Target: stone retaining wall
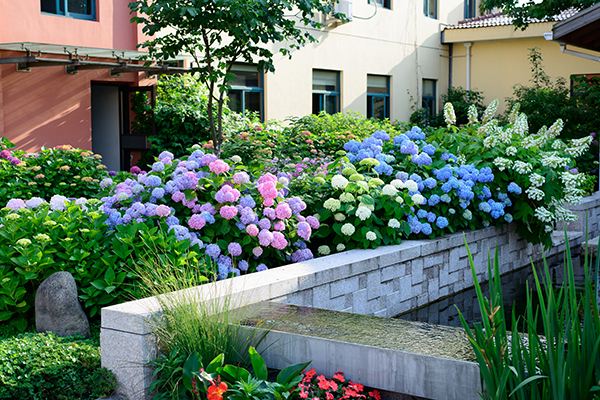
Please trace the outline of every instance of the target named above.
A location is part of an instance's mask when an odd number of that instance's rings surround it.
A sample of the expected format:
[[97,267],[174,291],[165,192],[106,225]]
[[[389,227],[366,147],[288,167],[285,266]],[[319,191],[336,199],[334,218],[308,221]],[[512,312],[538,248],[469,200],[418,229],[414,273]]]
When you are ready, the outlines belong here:
[[[510,226],[499,228],[488,228],[463,234],[459,233],[433,240],[407,241],[399,245],[382,247],[374,250],[353,250],[296,264],[291,264],[267,271],[243,276],[189,289],[181,292],[202,302],[228,297],[236,307],[272,300],[284,303],[379,316],[390,317],[471,287],[473,283],[465,246],[466,240],[473,255],[479,279],[486,279],[488,258],[496,249],[499,253],[502,273],[520,268],[542,258],[542,247],[528,244],[517,236]],[[161,312],[157,298],[149,298],[102,308],[101,343],[102,365],[112,370],[117,376],[121,393],[132,399],[148,399],[146,391],[151,381],[151,370],[147,365],[157,354],[156,344],[147,319]],[[600,192],[583,203],[577,211],[592,216],[590,233],[599,234],[600,204]],[[556,232],[553,247],[545,254],[550,257],[560,257],[565,248],[563,232]],[[580,231],[569,233],[571,247],[576,251],[584,235]]]

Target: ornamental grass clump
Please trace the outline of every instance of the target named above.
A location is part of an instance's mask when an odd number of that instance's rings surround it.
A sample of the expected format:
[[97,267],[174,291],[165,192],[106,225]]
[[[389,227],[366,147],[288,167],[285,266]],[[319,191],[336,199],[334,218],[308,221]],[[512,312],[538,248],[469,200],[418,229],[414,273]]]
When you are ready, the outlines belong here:
[[312,252],[306,247],[313,231],[319,227],[319,220],[313,216],[302,216],[307,204],[300,198],[288,196],[287,179],[266,173],[256,178],[252,177],[240,163],[239,157],[232,157],[228,163],[212,154],[204,154],[197,145],[188,158],[174,159],[172,153],[162,152],[148,173],[141,173],[116,185],[108,196],[102,199],[104,203],[102,209],[108,216],[107,220],[110,227],[144,221],[164,222],[178,239],[200,246],[217,266],[219,279],[251,272],[264,270],[291,261],[296,262],[312,258]]
[[459,311],[459,316],[476,356],[484,386],[483,398],[496,400],[509,399],[597,399],[600,392],[600,319],[596,294],[598,289],[592,279],[592,269],[598,272],[600,257],[596,257],[595,268],[587,251],[583,254],[584,287],[578,290],[574,275],[575,266],[567,243],[565,254],[564,273],[565,281],[555,288],[548,264],[544,259],[542,274],[538,275],[536,267],[532,265],[534,284],[527,292],[525,315],[518,318],[513,308],[512,315],[512,331],[508,330],[502,288],[498,254],[488,263],[489,297],[485,297],[478,279],[472,255],[467,248],[480,311],[483,317],[482,321],[471,326]]

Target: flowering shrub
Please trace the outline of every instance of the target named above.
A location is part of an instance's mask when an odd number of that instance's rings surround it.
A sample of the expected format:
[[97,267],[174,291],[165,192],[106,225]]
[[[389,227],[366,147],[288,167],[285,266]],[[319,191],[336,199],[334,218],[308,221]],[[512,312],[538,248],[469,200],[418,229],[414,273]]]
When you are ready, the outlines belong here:
[[300,399],[338,400],[347,399],[381,400],[381,394],[376,390],[367,390],[364,385],[347,380],[342,372],[335,373],[332,379],[328,379],[323,375],[318,375],[313,368],[305,373],[301,382],[298,386],[300,391],[299,396]]
[[[490,167],[477,168],[473,165],[462,162],[454,155],[441,149],[436,143],[427,141],[425,134],[420,128],[414,126],[411,130],[392,138],[385,132],[379,131],[361,142],[351,141],[344,146],[348,156],[330,167],[331,173],[325,176],[308,177],[307,189],[319,193],[308,204],[318,210],[323,227],[318,236],[329,242],[332,229],[337,236],[333,238],[336,251],[351,247],[373,247],[383,244],[399,243],[402,237],[432,237],[462,229],[474,229],[492,224],[512,221],[512,216],[504,209],[511,205],[505,188],[501,191],[497,188],[491,189],[494,175]],[[322,255],[330,250],[324,243],[319,251]]]
[[[195,247],[189,248],[190,244],[178,241],[165,229],[140,223],[116,227],[113,231],[105,222],[107,217],[96,209],[100,201],[82,199],[72,202],[61,196],[53,196],[49,203],[39,197],[28,200],[12,199],[6,208],[0,210],[0,280],[2,287],[0,294],[0,321],[16,324],[19,329],[24,329],[32,318],[35,290],[42,281],[54,272],[67,271],[73,274],[78,286],[79,296],[89,316],[95,316],[101,307],[138,296],[134,276],[131,272],[134,260],[147,256],[149,244],[162,251],[178,265],[191,265],[195,268],[205,266]],[[212,272],[206,271],[208,277]]]
[[162,152],[149,173],[142,173],[115,186],[110,196],[103,198],[102,210],[108,215],[108,225],[114,226],[150,220],[155,221],[164,221],[179,240],[187,240],[204,248],[205,253],[217,263],[219,279],[247,272],[267,270],[268,266],[262,260],[268,260],[269,266],[312,258],[312,254],[307,245],[313,230],[319,227],[318,219],[311,216],[305,217],[300,214],[307,206],[300,198],[287,196],[286,180],[267,173],[255,180],[245,170],[238,157],[233,157],[230,163],[224,161],[211,154],[205,154],[197,147],[188,158],[174,159],[172,153]]
[[498,102],[494,101],[488,107],[479,121],[477,113],[471,110],[470,124],[460,129],[454,127],[450,117],[447,128],[435,131],[434,136],[462,158],[471,160],[479,166],[492,167],[495,171],[494,188],[506,190],[512,204],[513,215],[519,234],[530,242],[550,245],[550,235],[557,221],[573,221],[576,217],[566,206],[579,202],[585,192],[583,188],[586,183],[587,175],[577,170],[577,159],[587,152],[593,139],[591,135],[582,138],[565,141],[559,138],[563,125],[562,120],[558,120],[548,128],[544,126],[535,134],[529,133],[527,117],[517,106],[511,111],[508,123],[503,126],[495,117]]
[[24,198],[39,197],[47,199],[56,194],[75,198],[97,196],[100,189],[100,181],[109,175],[101,161],[101,157],[88,151],[65,146],[49,149],[43,149],[37,153],[27,153],[17,150],[10,150],[12,144],[2,137],[0,143],[0,183],[0,206],[4,205],[10,198]]

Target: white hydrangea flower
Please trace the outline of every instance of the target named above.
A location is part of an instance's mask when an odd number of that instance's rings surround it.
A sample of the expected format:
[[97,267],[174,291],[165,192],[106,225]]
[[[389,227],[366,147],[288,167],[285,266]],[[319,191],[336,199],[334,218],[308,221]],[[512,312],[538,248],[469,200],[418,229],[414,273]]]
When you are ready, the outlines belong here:
[[531,164],[529,163],[518,160],[514,162],[513,167],[513,168],[517,173],[522,174],[527,174],[531,172],[532,172],[533,168]]
[[400,196],[397,196],[395,199],[396,202],[400,204],[403,204],[404,203],[404,199]]
[[517,119],[520,114],[519,115],[520,107],[520,103],[515,103],[511,109],[509,116],[509,123],[513,125],[515,124]]
[[448,102],[444,104],[443,111],[444,119],[447,125],[450,126],[454,125],[456,122],[456,117],[454,108],[452,104],[453,103]]
[[339,198],[341,202],[348,203],[354,202],[355,201],[355,197],[350,193],[342,193]]
[[393,218],[388,221],[388,227],[395,229],[400,228],[400,223],[397,219]]
[[417,205],[421,205],[426,203],[427,202],[424,196],[418,193],[412,195],[411,198],[414,204]]
[[375,207],[374,208],[374,204],[366,204],[361,202],[361,203],[358,204],[358,207],[365,207],[372,211],[374,211]]
[[366,239],[370,241],[375,241],[377,239],[377,235],[372,231],[368,231],[365,235]]
[[529,198],[535,201],[540,201],[544,199],[545,195],[543,191],[539,189],[534,187],[530,187],[525,191],[528,197]]
[[472,218],[472,212],[470,210],[466,209],[467,210],[464,210],[463,214],[463,218],[465,218],[465,219],[470,221]]
[[556,205],[554,211],[557,222],[558,221],[572,222],[576,221],[578,217],[575,213],[568,209],[567,209],[560,205]]
[[341,228],[341,233],[345,235],[346,236],[351,236],[355,233],[356,229],[355,228],[352,224],[348,223],[345,223]]
[[382,192],[384,195],[391,196],[395,196],[398,192],[398,190],[392,185],[391,184],[387,184],[382,188]]
[[579,157],[587,151],[592,141],[593,137],[589,135],[582,138],[570,140],[570,147],[566,148],[566,153],[574,157]]
[[389,183],[397,189],[401,189],[405,187],[404,182],[403,182],[399,179],[394,179]]
[[514,146],[508,146],[505,151],[506,155],[510,157],[514,157],[517,153],[517,148]]
[[545,177],[537,173],[532,173],[529,177],[530,182],[533,187],[538,187],[542,186],[545,182],[546,181]]
[[330,254],[330,250],[329,246],[325,245],[320,245],[317,250],[318,254],[325,256]]
[[527,116],[523,113],[522,112],[517,118],[513,126],[513,131],[516,135],[521,136],[525,136],[528,132],[529,129]]
[[355,214],[360,220],[364,221],[368,219],[372,215],[372,211],[368,208],[364,206],[359,206],[356,210]]
[[341,243],[336,246],[336,250],[339,252],[344,251],[346,247],[344,244]]
[[493,162],[496,167],[501,171],[503,171],[508,168],[511,168],[513,164],[513,161],[509,159],[501,157],[496,157]]
[[547,225],[544,227],[544,231],[547,233],[549,233],[553,231],[555,229],[551,226],[553,225]]
[[418,185],[414,180],[410,179],[404,183],[404,187],[409,191],[413,192],[417,192],[418,190]]
[[478,111],[476,106],[472,104],[468,107],[467,115],[469,124],[474,124],[478,122]]
[[545,135],[549,138],[547,139],[552,139],[558,137],[562,131],[564,126],[564,124],[563,120],[559,118],[553,123],[547,131]]
[[365,181],[360,181],[356,182],[357,185],[362,191],[367,192],[369,191],[369,184]]
[[554,169],[566,167],[569,163],[570,160],[567,158],[558,156],[557,152],[545,152],[540,154],[541,156],[541,162],[542,166]]
[[334,215],[334,219],[339,222],[343,221],[347,218],[346,217],[343,213],[337,213]]
[[553,150],[562,151],[563,151],[567,148],[567,144],[563,141],[561,139],[558,139],[554,140],[551,146]]
[[333,198],[329,198],[324,202],[323,206],[327,209],[333,212],[338,210],[341,206],[341,202],[338,200]]
[[495,99],[491,102],[490,102],[483,114],[482,121],[484,123],[490,121],[495,115],[496,114],[499,103],[500,102],[496,99]]
[[68,199],[64,196],[59,195],[55,195],[51,197],[50,202],[50,208],[55,211],[61,211],[65,210]]
[[544,207],[542,206],[541,206],[536,209],[535,208],[534,215],[535,217],[542,222],[544,222],[548,223],[553,221],[554,217],[553,213]]
[[349,182],[344,176],[337,174],[332,177],[331,182],[332,186],[337,189],[345,189]]

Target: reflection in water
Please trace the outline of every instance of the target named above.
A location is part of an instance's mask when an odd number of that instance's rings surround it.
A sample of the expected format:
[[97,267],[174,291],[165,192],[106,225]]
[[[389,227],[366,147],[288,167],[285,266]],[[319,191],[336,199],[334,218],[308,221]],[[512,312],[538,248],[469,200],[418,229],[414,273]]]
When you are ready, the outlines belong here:
[[[457,327],[461,326],[457,308],[461,310],[466,320],[470,323],[482,321],[474,288],[471,288],[397,316],[402,319]],[[533,288],[534,281],[532,268],[530,266],[507,273],[502,276],[503,297],[505,308],[505,317],[510,330],[511,313],[514,304],[517,316],[525,314],[527,288]],[[562,283],[562,267],[557,266],[550,269],[553,285]],[[487,297],[489,291],[487,283],[482,283],[482,289]],[[575,281],[581,282],[582,276],[578,275]],[[538,269],[538,277],[543,271]]]

